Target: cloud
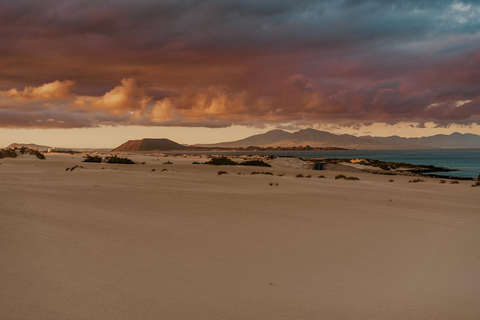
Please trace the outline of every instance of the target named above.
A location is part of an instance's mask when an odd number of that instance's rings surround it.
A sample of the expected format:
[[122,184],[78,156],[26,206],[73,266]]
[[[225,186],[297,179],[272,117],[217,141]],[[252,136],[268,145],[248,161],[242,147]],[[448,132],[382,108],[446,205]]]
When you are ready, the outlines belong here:
[[122,80],[121,81],[121,85],[117,86],[100,97],[85,97],[81,96],[76,98],[72,104],[72,107],[90,110],[100,110],[106,113],[118,115],[122,115],[129,114],[138,117],[144,114],[146,106],[152,98],[146,95],[144,89],[137,86],[135,78],[127,78]]
[[233,0],[217,1],[199,0],[187,1],[117,1],[114,7],[108,2],[46,0],[42,1],[0,1],[0,70],[0,111],[9,113],[9,119],[21,126],[31,126],[39,121],[60,125],[50,120],[53,112],[66,125],[133,124],[150,125],[227,126],[233,123],[259,125],[274,123],[287,126],[295,122],[327,123],[333,125],[350,123],[414,121],[420,123],[428,121],[463,123],[478,120],[478,96],[480,89],[480,5],[476,0],[438,0],[415,1],[373,0],[275,1]]
[[24,88],[24,90],[11,89],[7,91],[0,91],[0,97],[8,99],[28,100],[33,101],[56,100],[60,100],[69,98],[71,96],[70,91],[71,87],[75,85],[75,82],[70,80],[60,81],[56,80],[56,81],[49,83],[44,84],[38,87],[34,87],[28,86]]

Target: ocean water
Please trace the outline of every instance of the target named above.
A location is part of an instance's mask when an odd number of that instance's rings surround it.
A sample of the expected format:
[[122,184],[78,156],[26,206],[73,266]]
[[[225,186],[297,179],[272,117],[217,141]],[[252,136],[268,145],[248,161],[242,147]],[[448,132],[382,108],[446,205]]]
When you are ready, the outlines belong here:
[[318,157],[327,158],[366,158],[384,161],[409,163],[419,165],[431,165],[448,168],[457,171],[445,172],[437,172],[433,174],[440,175],[478,179],[477,178],[480,173],[480,149],[431,149],[419,150],[409,149],[407,150],[333,150],[311,151],[266,151],[250,152],[246,151],[240,152],[214,152],[214,154],[253,154],[283,156],[291,156],[307,158],[314,158]]

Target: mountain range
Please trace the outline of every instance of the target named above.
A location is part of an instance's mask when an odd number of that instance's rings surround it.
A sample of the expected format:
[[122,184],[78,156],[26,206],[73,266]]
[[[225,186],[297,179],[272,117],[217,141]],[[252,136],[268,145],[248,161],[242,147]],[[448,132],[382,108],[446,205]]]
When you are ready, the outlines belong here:
[[441,134],[427,137],[413,138],[407,138],[396,136],[383,137],[361,136],[356,136],[345,134],[338,135],[323,131],[312,129],[305,129],[291,133],[281,130],[274,130],[261,134],[251,136],[247,138],[235,141],[210,144],[198,144],[197,146],[212,148],[217,147],[229,148],[254,146],[261,147],[288,147],[301,146],[322,147],[335,147],[355,149],[370,149],[381,148],[392,149],[455,148],[480,148],[480,136],[473,134],[463,134],[455,132],[449,135]]

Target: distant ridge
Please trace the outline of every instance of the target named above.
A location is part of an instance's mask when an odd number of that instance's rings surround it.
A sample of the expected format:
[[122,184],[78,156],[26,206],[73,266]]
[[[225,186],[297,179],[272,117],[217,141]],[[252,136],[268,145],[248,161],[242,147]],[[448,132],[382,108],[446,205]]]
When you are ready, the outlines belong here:
[[182,145],[168,139],[157,139],[148,138],[140,140],[130,140],[124,143],[111,151],[157,151],[176,150],[180,150],[189,149],[189,147]]
[[53,148],[49,146],[39,145],[31,143],[27,144],[25,143],[13,143],[6,147],[7,148],[19,148],[23,147],[33,149],[40,151],[48,151],[46,150]]
[[212,144],[201,144],[197,146],[213,148],[218,147],[228,148],[257,146],[258,147],[292,147],[296,146],[325,147],[335,147],[355,149],[421,149],[444,148],[480,148],[480,136],[473,134],[463,134],[456,132],[449,135],[436,135],[428,137],[414,138],[407,138],[395,136],[385,137],[379,137],[365,136],[359,137],[346,134],[338,135],[323,131],[312,129],[306,129],[291,133],[281,130],[275,130],[269,131],[263,134],[254,135],[247,138],[235,141]]

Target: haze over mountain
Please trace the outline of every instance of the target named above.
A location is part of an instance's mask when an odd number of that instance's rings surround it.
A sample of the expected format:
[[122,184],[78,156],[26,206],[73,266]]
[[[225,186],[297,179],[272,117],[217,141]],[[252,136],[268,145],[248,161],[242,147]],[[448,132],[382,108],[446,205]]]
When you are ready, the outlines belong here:
[[129,140],[111,151],[153,151],[174,150],[180,150],[189,149],[189,147],[177,143],[168,139],[160,139],[147,138],[140,140]]
[[263,134],[254,135],[247,138],[235,141],[212,144],[201,144],[198,146],[207,147],[247,147],[251,146],[266,147],[287,147],[300,146],[323,147],[362,148],[368,149],[375,148],[480,148],[480,136],[473,134],[466,134],[454,133],[450,135],[437,135],[428,137],[414,138],[406,138],[397,136],[381,137],[363,136],[359,137],[347,134],[339,135],[313,129],[306,129],[291,133],[281,130],[273,130]]

